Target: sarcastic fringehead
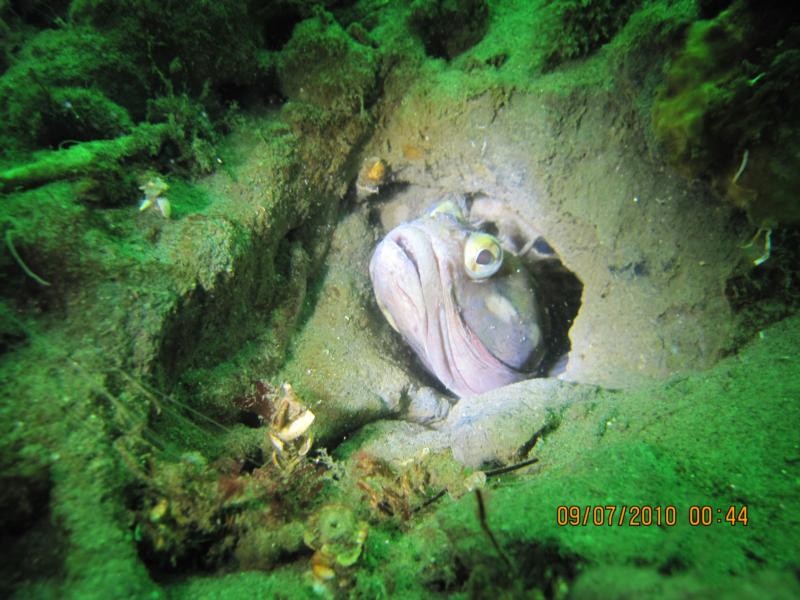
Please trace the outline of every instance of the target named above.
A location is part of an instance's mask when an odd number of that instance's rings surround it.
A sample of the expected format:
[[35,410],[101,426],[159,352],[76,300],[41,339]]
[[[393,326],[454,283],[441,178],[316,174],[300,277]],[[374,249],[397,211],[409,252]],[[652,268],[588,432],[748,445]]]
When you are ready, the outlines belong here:
[[378,244],[371,259],[369,270],[377,303],[390,324],[412,348],[425,366],[446,388],[459,397],[475,395],[534,375],[544,356],[548,321],[538,301],[536,283],[515,255],[504,251],[499,239],[489,233],[476,229],[468,222],[463,202],[448,198],[435,205],[418,219],[397,226]]

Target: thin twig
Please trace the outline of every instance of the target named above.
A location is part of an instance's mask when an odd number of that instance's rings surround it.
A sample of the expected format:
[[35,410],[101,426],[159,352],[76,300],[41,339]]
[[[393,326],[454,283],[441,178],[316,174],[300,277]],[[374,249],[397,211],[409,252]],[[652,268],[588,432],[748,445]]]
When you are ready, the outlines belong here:
[[25,263],[17,252],[13,244],[12,237],[12,231],[10,228],[5,231],[5,241],[10,253],[17,263],[27,275],[41,285],[46,286],[52,285],[47,281],[40,277],[29,268]]
[[491,542],[497,552],[512,572],[515,570],[510,560],[500,546],[489,526],[486,517],[486,512],[483,495],[480,489],[476,489],[475,493],[478,505],[479,519],[481,527]]
[[177,401],[169,396],[166,396],[151,388],[142,381],[129,375],[126,371],[117,368],[113,369],[120,374],[130,383],[139,388],[139,390],[151,399],[159,408],[164,404],[158,401],[161,399],[169,403],[175,404],[198,418],[203,420],[212,425],[213,425],[226,432],[230,432],[230,429],[218,421],[185,403]]
[[732,180],[732,183],[737,183],[738,179],[743,173],[748,163],[749,153],[747,149],[745,149],[743,155],[741,163],[737,171]]
[[[537,458],[532,458],[525,461],[487,471],[484,472],[487,478],[499,475],[523,468],[536,463],[540,460]],[[442,498],[446,494],[446,490],[442,490],[430,498],[429,498],[419,506],[415,508],[413,512],[417,512],[422,510]]]
[[487,471],[485,471],[485,476],[490,477],[495,476],[509,472],[520,469],[536,463],[540,460],[537,458],[532,458],[525,461]]

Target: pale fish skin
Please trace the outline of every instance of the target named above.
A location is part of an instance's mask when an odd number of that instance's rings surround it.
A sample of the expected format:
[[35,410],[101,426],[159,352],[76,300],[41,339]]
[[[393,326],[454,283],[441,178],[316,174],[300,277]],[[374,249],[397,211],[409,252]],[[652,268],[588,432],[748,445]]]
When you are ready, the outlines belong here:
[[450,200],[439,203],[417,220],[397,226],[378,244],[371,259],[369,270],[377,303],[393,328],[400,333],[428,370],[457,397],[476,395],[532,376],[540,365],[545,354],[546,316],[538,301],[535,282],[516,257],[508,252],[500,253],[502,265],[496,273],[483,279],[474,279],[468,275],[464,247],[477,236],[485,236],[467,222],[463,203]]

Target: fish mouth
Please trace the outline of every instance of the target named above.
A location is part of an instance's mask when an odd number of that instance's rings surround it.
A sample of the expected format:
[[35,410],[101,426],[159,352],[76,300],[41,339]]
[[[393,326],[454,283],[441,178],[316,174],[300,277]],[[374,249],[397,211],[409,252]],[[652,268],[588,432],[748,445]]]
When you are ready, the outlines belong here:
[[418,279],[421,280],[421,276],[417,259],[408,240],[403,236],[398,234],[393,238],[391,240],[401,251],[414,268]]
[[421,350],[420,344],[414,345],[412,339],[424,340],[427,335],[428,310],[426,306],[425,273],[425,250],[415,246],[419,241],[415,231],[405,231],[401,230],[391,232],[378,246],[370,262],[370,274],[376,299],[382,311],[395,329],[399,331],[415,349]]
[[376,298],[380,307],[392,326],[413,349],[427,370],[437,378],[443,386],[456,396],[472,395],[522,378],[515,369],[495,356],[483,342],[464,317],[455,292],[460,276],[459,249],[445,236],[437,236],[423,227],[407,224],[398,227],[387,235],[376,250],[370,265],[370,273]]

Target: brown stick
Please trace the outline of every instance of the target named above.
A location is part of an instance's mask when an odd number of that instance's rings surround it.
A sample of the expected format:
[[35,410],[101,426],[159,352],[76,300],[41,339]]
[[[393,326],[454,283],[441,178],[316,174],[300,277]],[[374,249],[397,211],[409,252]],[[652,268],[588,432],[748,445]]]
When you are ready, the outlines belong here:
[[111,164],[140,153],[155,154],[160,148],[167,131],[167,124],[142,124],[137,126],[131,134],[108,140],[82,142],[69,148],[41,153],[36,160],[0,172],[0,192],[8,192],[17,189],[34,187],[54,180],[101,172],[108,169]]

